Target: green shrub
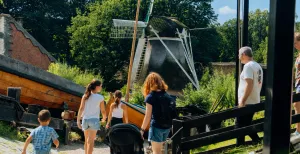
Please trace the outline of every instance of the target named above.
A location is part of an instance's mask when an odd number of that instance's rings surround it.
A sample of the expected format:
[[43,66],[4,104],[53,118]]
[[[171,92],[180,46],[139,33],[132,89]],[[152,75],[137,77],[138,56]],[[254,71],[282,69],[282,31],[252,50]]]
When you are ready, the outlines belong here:
[[192,85],[193,84],[188,84],[184,90],[183,91],[183,96],[178,98],[177,101],[177,105],[179,106],[194,105],[200,106],[204,111],[209,112],[211,107],[215,108],[215,112],[226,109],[226,108],[230,108],[234,106],[235,98],[235,81],[233,75],[229,74],[225,74],[222,72],[216,72],[212,74],[209,73],[209,69],[207,68],[206,68],[204,73],[199,83],[200,83],[200,90],[196,90]]
[[11,126],[6,122],[0,121],[0,136],[2,137],[6,137],[14,140],[25,141],[25,140],[27,137],[27,135],[19,132],[13,127]]
[[208,96],[204,89],[200,88],[200,90],[195,90],[192,84],[188,84],[184,90],[183,91],[183,96],[178,98],[176,101],[177,106],[182,107],[186,106],[187,105],[196,105],[202,109],[203,110],[207,112],[208,112],[211,105],[212,104],[210,99],[209,98],[209,94]]
[[[145,106],[144,101],[144,97],[142,93],[142,86],[137,84],[134,84],[130,95],[129,102],[129,103],[133,104],[142,105],[140,106]],[[126,85],[122,87],[121,90],[122,93],[124,97],[125,97],[127,86],[128,85]]]
[[69,66],[65,63],[51,63],[49,67],[48,72],[49,72],[62,77],[69,80],[73,81],[75,83],[85,87],[86,86],[94,79],[102,80],[102,78],[100,74],[95,74],[90,71],[87,70],[83,71],[78,68],[79,67],[73,66]]
[[145,100],[143,95],[142,92],[142,86],[138,85],[134,85],[133,87],[134,87],[132,91],[130,99],[130,103],[139,105],[144,106],[145,106],[144,100]]
[[207,95],[209,95],[210,100],[215,103],[214,106],[217,105],[218,102],[220,102],[218,106],[215,111],[216,112],[229,108],[234,107],[235,103],[235,80],[233,74],[225,74],[222,72],[215,72],[214,74],[210,76],[210,80],[209,81],[206,85],[206,87],[203,87],[203,88]]

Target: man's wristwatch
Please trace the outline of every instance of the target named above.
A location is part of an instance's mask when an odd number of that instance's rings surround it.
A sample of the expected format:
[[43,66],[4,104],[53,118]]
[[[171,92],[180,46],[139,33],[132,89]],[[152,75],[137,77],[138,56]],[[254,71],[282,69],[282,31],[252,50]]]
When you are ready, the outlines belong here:
[[145,130],[141,128],[139,129],[143,132],[145,132]]

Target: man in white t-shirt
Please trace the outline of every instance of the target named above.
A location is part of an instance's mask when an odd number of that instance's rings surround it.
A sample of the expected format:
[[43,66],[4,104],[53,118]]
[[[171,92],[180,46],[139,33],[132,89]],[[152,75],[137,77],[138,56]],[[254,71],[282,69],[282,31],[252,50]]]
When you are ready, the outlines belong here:
[[[242,47],[239,51],[239,58],[242,64],[245,64],[243,68],[243,70],[240,75],[240,80],[238,90],[238,102],[239,102],[238,106],[240,107],[249,106],[255,104],[260,103],[260,94],[262,86],[263,78],[263,71],[261,67],[257,62],[253,61],[253,56],[252,49],[249,47]],[[239,127],[243,127],[251,125],[252,120],[254,113],[245,115],[236,118],[236,126]],[[252,133],[254,134],[249,134],[249,135],[254,142],[260,142],[259,135],[258,137],[257,133]],[[245,140],[244,141],[244,136],[240,136],[242,137],[237,138],[237,145],[241,145],[244,144]]]

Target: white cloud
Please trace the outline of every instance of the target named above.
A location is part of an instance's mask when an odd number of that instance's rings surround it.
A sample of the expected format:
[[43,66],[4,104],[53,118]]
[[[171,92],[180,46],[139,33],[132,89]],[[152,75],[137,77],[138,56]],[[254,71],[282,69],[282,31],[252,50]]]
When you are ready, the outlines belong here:
[[269,8],[264,8],[263,11],[266,11],[267,10],[268,12]]
[[229,7],[229,6],[225,6],[221,8],[219,8],[219,13],[223,15],[234,14],[236,14],[236,10]]

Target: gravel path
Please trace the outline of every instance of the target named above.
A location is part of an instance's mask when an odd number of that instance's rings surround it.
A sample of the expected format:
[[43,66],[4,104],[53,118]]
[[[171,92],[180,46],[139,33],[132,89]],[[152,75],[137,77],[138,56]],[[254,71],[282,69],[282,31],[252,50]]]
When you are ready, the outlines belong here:
[[[19,141],[12,140],[5,138],[0,137],[0,154],[21,154],[23,147],[24,143]],[[73,143],[69,145],[59,145],[61,146],[57,149],[53,148],[52,147],[51,154],[84,154],[83,144],[77,143]],[[96,143],[93,154],[109,154],[109,148],[108,146],[104,144]],[[32,153],[33,147],[32,149],[32,144],[30,144],[27,149],[27,152],[28,154]]]

